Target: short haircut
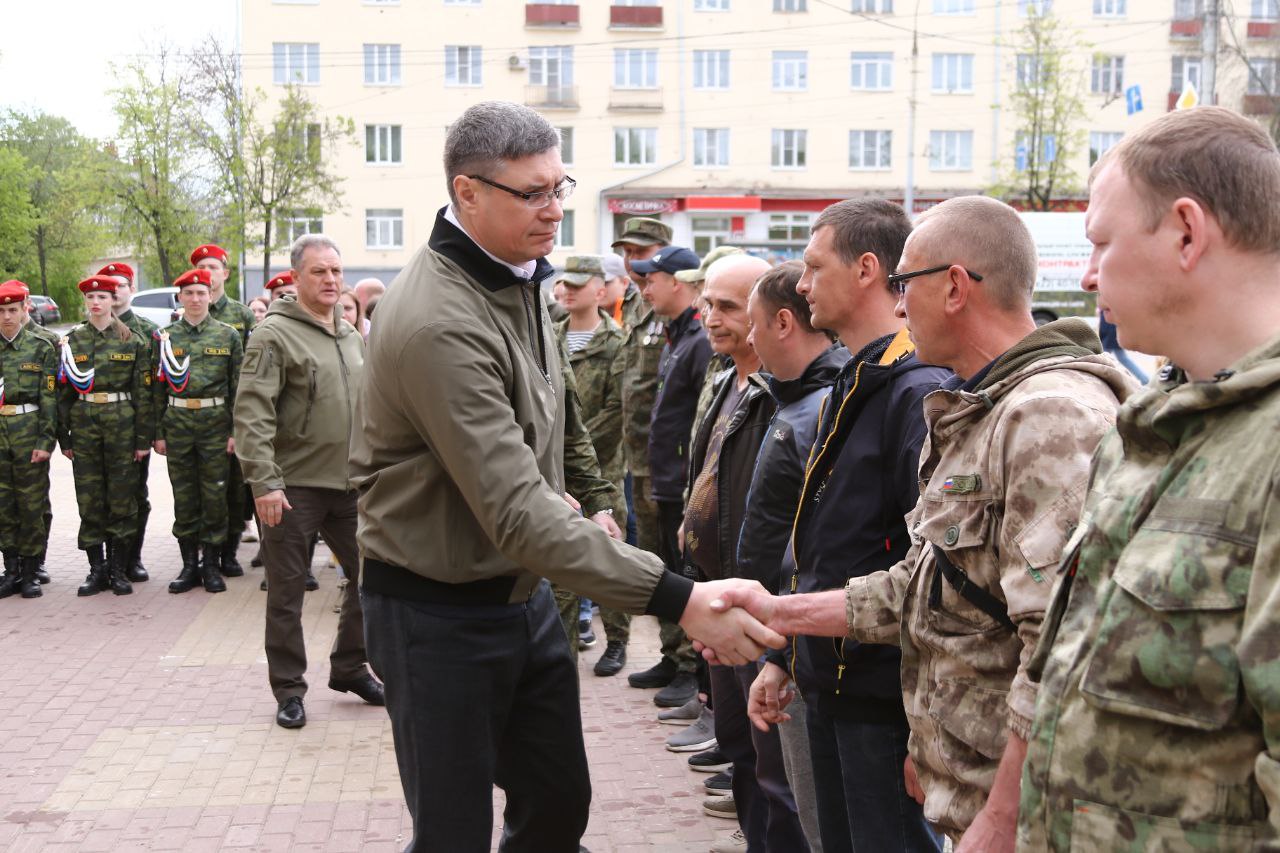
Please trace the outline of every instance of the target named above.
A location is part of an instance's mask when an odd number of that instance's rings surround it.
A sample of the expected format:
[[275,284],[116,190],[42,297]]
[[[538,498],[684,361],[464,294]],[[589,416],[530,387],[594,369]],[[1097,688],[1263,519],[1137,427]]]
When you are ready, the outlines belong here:
[[505,101],[485,101],[471,106],[449,127],[445,142],[444,166],[449,196],[453,203],[457,201],[453,185],[455,176],[476,174],[488,176],[499,170],[505,162],[540,154],[560,145],[559,133],[544,117],[530,107]]
[[1148,209],[1147,229],[1154,231],[1177,197],[1191,197],[1215,217],[1229,244],[1246,251],[1273,254],[1280,253],[1280,215],[1275,207],[1280,196],[1280,152],[1272,138],[1258,123],[1222,107],[1205,106],[1166,114],[1130,136],[1125,137],[1096,164],[1090,176],[1090,185],[1102,167],[1117,162]]
[[797,292],[797,287],[805,268],[804,262],[797,260],[788,260],[775,267],[760,277],[754,287],[753,292],[757,299],[769,309],[770,316],[783,309],[790,310],[802,331],[808,334],[816,333],[811,318],[811,308],[807,300]]
[[821,212],[814,223],[812,231],[828,226],[832,229],[833,245],[838,257],[846,264],[852,264],[866,252],[875,255],[886,277],[896,269],[907,237],[911,230],[911,222],[900,205],[883,199],[851,199],[828,206]]
[[1038,272],[1037,250],[1029,230],[1017,212],[1010,206],[993,198],[975,195],[951,198],[918,215],[915,225],[925,265],[958,264],[983,276],[981,285],[998,307],[1010,311],[1028,311]]
[[326,248],[334,250],[341,256],[340,250],[334,241],[326,235],[320,234],[304,234],[295,239],[290,248],[290,257],[291,269],[300,271],[303,255],[308,248]]

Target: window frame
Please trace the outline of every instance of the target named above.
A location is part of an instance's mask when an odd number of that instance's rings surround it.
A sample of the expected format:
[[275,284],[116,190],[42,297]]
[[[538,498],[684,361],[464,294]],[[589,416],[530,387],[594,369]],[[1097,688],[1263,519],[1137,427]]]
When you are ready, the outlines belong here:
[[[1088,141],[1089,147],[1088,156],[1090,168],[1112,147],[1117,144],[1123,136],[1123,131],[1090,131]],[[1109,143],[1103,147],[1101,143],[1105,141]],[[1108,138],[1103,141],[1103,137]]]
[[[775,170],[798,171],[806,170],[808,161],[807,148],[807,129],[787,128],[771,128],[771,168]],[[786,155],[789,151],[793,154],[790,158]],[[789,158],[794,162],[788,163]]]
[[[731,147],[731,129],[726,127],[714,127],[710,128],[696,127],[693,130],[693,164],[695,168],[708,169],[724,169],[730,167]],[[716,156],[713,161],[708,162],[705,155],[713,149]],[[708,145],[711,141],[715,145]]]
[[[658,86],[658,50],[654,48],[614,48],[613,55],[613,88],[621,90],[656,90]],[[640,82],[631,79],[632,73],[639,71]],[[639,65],[634,64],[639,60]]]
[[[1124,90],[1125,55],[1121,54],[1095,54],[1092,59],[1090,69],[1090,94],[1105,96],[1115,96],[1121,94]],[[1099,86],[1100,81],[1109,83],[1105,88]]]
[[[773,50],[771,54],[771,90],[777,92],[793,92],[808,91],[808,50]],[[787,77],[794,77],[793,84],[787,84]]]
[[[929,140],[930,151],[929,162],[930,171],[953,172],[973,171],[973,130],[931,130]],[[946,165],[944,154],[948,147],[947,142],[957,143],[956,152],[950,152],[956,155],[957,165]],[[964,153],[965,145],[957,144],[967,141],[967,162],[960,163],[959,154]]]
[[[890,52],[850,51],[850,91],[879,92],[887,92],[893,90],[894,53]],[[865,85],[868,74],[873,69],[878,77],[887,77],[887,84],[874,86]],[[855,69],[860,69],[863,85],[857,85],[854,81]]]
[[[974,53],[933,53],[932,57],[931,70],[931,94],[948,95],[966,95],[974,93]],[[956,87],[950,88],[945,86],[947,79],[951,77],[953,72],[956,79]],[[937,82],[939,75],[940,62],[944,86],[940,88]]]
[[[693,91],[721,91],[728,90],[731,84],[730,69],[730,49],[724,49],[692,50],[693,74]],[[709,85],[707,81],[712,76],[717,78],[717,85]],[[714,70],[714,74],[708,73]]]
[[396,43],[363,43],[363,77],[365,86],[382,88],[402,86],[401,44]]
[[[483,86],[483,45],[444,45],[445,75],[444,86],[452,88],[475,88]],[[468,81],[462,83],[460,71],[466,66]],[[466,63],[461,62],[465,50]],[[449,73],[452,67],[452,79]]]
[[[366,250],[379,251],[389,251],[400,250],[404,248],[404,209],[382,208],[365,208],[365,226]],[[381,228],[384,224],[390,227],[389,235],[393,241],[396,237],[397,224],[399,232],[399,243],[370,242],[369,237],[369,229],[372,224],[378,232],[380,237]]]
[[[319,42],[272,42],[273,64],[273,85],[305,85],[312,86],[320,84],[319,51]],[[293,48],[301,48],[301,69],[295,69],[292,63],[294,58],[291,54]],[[303,73],[299,76],[299,70]]]
[[[379,123],[367,123],[365,127],[365,165],[372,167],[403,166],[403,126],[399,124]],[[388,158],[381,158],[377,155],[382,153],[385,146]],[[371,152],[369,145],[371,138],[374,144]],[[399,159],[393,159],[393,155],[399,155]],[[374,154],[374,159],[370,159],[370,153]],[[385,140],[382,138],[385,130]]]
[[[848,155],[848,167],[850,171],[866,172],[877,171],[891,171],[893,167],[892,156],[892,139],[893,133],[891,129],[876,129],[853,129],[849,130]],[[875,144],[874,149],[876,165],[865,165],[865,156],[868,149],[866,144],[869,134],[875,134]],[[854,147],[855,135],[860,135],[860,150],[864,163],[860,165],[854,165]]]
[[[644,168],[657,165],[657,127],[615,127],[613,137],[614,154],[613,166],[617,168]],[[618,159],[620,138],[623,144],[623,159]],[[633,150],[638,146],[640,159],[632,159]],[[645,159],[645,154],[649,155],[649,159]]]

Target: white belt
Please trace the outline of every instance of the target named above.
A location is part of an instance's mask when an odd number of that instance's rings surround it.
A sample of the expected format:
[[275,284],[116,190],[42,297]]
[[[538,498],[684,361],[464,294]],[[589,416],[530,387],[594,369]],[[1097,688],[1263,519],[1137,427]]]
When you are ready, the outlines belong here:
[[80,394],[80,400],[86,402],[98,404],[112,403],[125,401],[129,401],[133,398],[130,392],[90,392]]
[[197,398],[182,398],[173,396],[169,396],[167,404],[171,407],[183,408],[195,410],[225,405],[225,397]]
[[12,416],[30,413],[38,411],[38,405],[34,404],[12,404],[0,406],[0,416]]

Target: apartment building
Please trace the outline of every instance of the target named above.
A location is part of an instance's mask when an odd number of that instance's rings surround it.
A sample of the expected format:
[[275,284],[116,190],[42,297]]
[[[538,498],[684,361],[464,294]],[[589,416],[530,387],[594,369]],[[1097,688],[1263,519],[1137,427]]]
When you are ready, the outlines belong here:
[[[799,254],[817,212],[835,200],[871,194],[903,201],[910,173],[916,211],[953,195],[980,191],[999,182],[1025,153],[1010,95],[1028,70],[1017,44],[1027,13],[1049,8],[1073,28],[1072,47],[1088,113],[1079,150],[1066,153],[1081,185],[1091,161],[1129,132],[1171,108],[1187,82],[1199,85],[1202,10],[1194,0],[556,0],[241,0],[245,84],[271,91],[289,82],[301,83],[326,114],[353,118],[359,143],[340,152],[346,207],[337,212],[298,212],[281,223],[284,235],[322,229],[340,242],[350,275],[375,274],[387,281],[428,238],[437,210],[447,201],[441,159],[447,124],[472,103],[493,98],[528,103],[561,129],[567,173],[577,180],[553,257],[606,250],[621,220],[635,214],[655,215],[674,226],[676,241],[702,252],[727,241],[783,257]],[[1219,89],[1248,90],[1260,110],[1276,79],[1276,57],[1260,57],[1255,65],[1220,63]],[[1277,19],[1277,0],[1252,0],[1251,19],[1236,28],[1244,41],[1268,38]]]

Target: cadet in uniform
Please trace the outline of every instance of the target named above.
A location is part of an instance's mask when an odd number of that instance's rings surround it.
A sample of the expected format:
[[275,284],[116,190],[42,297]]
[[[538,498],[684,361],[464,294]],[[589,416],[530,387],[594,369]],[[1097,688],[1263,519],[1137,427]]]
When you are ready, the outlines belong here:
[[[194,268],[208,270],[211,281],[211,302],[208,315],[230,326],[240,334],[242,346],[247,344],[249,334],[256,322],[252,310],[242,303],[231,299],[225,294],[225,284],[230,274],[229,257],[226,251],[217,245],[207,244],[196,248],[191,254],[190,261]],[[227,577],[238,577],[244,574],[243,568],[238,561],[237,552],[245,527],[245,523],[250,517],[251,502],[240,465],[234,459],[227,483],[228,529],[221,555],[221,573]]]
[[[97,274],[115,277],[119,281],[113,300],[113,314],[146,342],[151,350],[148,360],[150,365],[154,356],[157,324],[134,313],[131,308],[131,301],[136,289],[134,270],[127,264],[113,262],[100,269]],[[149,455],[136,466],[139,476],[139,504],[138,525],[133,542],[133,552],[130,557],[126,575],[131,582],[140,582],[148,580],[149,576],[140,559],[151,508],[148,489],[150,456]],[[158,418],[160,412],[154,411]]]
[[[43,506],[43,520],[44,540],[35,572],[37,578],[41,584],[48,584],[50,579],[45,569],[45,565],[48,546],[49,533],[51,529],[52,515],[48,489],[44,489],[42,496]],[[22,322],[24,326],[31,334],[48,342],[54,347],[55,353],[60,352],[61,336],[30,319],[31,305],[29,291],[24,306],[22,317]],[[57,434],[56,411],[55,406],[55,434]]]
[[178,577],[168,585],[170,593],[183,593],[200,584],[212,594],[227,589],[221,575],[221,556],[228,529],[226,483],[235,462],[232,414],[243,350],[238,332],[209,316],[210,278],[207,269],[186,272],[175,281],[185,315],[158,334],[155,365],[158,382],[157,402],[161,409],[155,451],[167,456],[169,476],[174,496],[173,534],[178,541],[183,565]]
[[136,464],[149,454],[154,433],[152,390],[148,344],[111,314],[111,306],[117,281],[113,276],[93,276],[79,283],[86,305],[87,321],[71,330],[60,347],[59,445],[72,463],[81,522],[77,544],[87,555],[91,571],[77,594],[85,596],[109,589],[118,596],[132,593],[126,572],[137,527],[138,497]]
[[21,319],[26,315],[27,287],[19,281],[11,280],[0,286],[0,546],[3,550],[5,573],[0,579],[0,599],[19,591],[23,598],[39,597],[42,593],[36,573],[47,538],[45,513],[49,489],[49,461],[56,438],[56,408],[55,375],[57,367],[57,349],[45,339],[34,335]]
[[297,296],[297,286],[294,282],[291,270],[287,270],[270,279],[265,286],[269,301],[273,301],[283,296],[290,295]]

